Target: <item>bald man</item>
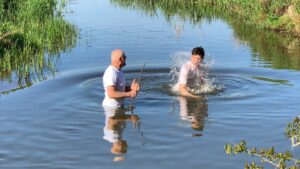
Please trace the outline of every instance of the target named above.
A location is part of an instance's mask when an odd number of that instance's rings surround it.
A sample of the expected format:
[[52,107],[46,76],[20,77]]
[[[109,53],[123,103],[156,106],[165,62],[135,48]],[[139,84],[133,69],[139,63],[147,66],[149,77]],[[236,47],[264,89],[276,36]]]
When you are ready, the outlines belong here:
[[125,66],[126,64],[126,56],[123,50],[119,49],[117,49],[112,51],[111,56],[111,65],[108,66],[104,73],[103,78],[103,84],[105,92],[105,97],[102,103],[104,105],[102,106],[111,107],[123,107],[124,105],[124,98],[127,97],[132,97],[130,98],[136,97],[137,93],[138,92],[140,88],[138,83],[134,80],[133,81],[131,85],[132,86],[126,86],[126,83],[124,74],[121,68]]

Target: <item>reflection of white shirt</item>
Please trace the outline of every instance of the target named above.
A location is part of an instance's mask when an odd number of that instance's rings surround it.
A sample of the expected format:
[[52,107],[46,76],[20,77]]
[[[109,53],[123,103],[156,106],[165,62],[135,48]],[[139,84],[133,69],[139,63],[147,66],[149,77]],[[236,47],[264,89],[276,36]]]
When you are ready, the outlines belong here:
[[192,113],[190,112],[189,112],[187,103],[187,99],[183,97],[178,97],[178,100],[180,104],[180,116],[181,120],[187,121],[191,122],[195,120],[195,117],[188,114]]
[[115,86],[116,90],[117,91],[121,92],[125,92],[125,77],[123,71],[120,70],[111,65],[109,66],[108,66],[104,73],[103,78],[103,84],[105,92],[105,97],[102,103],[104,107],[105,106],[115,107],[119,107],[123,106],[124,98],[114,99],[109,98],[107,91],[107,87],[110,86]]
[[118,128],[114,129],[110,129],[108,128],[109,124],[109,119],[117,114],[117,109],[110,107],[104,107],[105,115],[105,125],[103,129],[104,134],[103,139],[104,139],[112,143],[116,142],[117,141],[122,140],[122,136],[123,130],[126,126],[126,122],[119,122],[116,127]]

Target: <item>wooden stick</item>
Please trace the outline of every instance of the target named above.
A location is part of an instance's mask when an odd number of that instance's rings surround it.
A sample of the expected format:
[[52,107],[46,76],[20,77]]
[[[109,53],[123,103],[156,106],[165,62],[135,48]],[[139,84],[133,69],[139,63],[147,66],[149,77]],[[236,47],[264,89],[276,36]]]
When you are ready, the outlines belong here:
[[[141,79],[144,69],[146,63],[144,63],[139,76],[137,83],[139,84],[141,80]],[[132,98],[131,103],[129,107],[130,108],[132,108],[134,101],[137,96]]]

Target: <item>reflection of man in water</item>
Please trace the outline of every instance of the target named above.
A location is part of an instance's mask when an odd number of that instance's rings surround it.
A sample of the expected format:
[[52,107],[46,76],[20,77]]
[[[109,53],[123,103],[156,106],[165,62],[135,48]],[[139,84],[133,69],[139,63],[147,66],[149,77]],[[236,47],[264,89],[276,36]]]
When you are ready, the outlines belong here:
[[207,112],[208,110],[208,106],[204,100],[199,101],[197,98],[197,100],[192,98],[180,97],[179,95],[178,99],[180,104],[180,118],[185,121],[187,121],[191,123],[191,128],[195,130],[202,131],[204,127],[204,118],[208,116]]
[[[114,154],[118,155],[127,153],[127,142],[122,138],[123,130],[125,129],[126,125],[126,121],[129,120],[135,123],[139,119],[137,115],[126,115],[124,110],[120,109],[110,108],[112,107],[104,107],[106,117],[105,124],[104,128],[103,129],[104,134],[103,138],[108,141],[112,143],[111,152]],[[115,157],[114,161],[124,160],[124,157]]]
[[[102,137],[112,143],[111,153],[116,154],[121,154],[127,152],[127,145],[126,141],[122,139],[122,135],[123,131],[126,126],[126,120],[130,120],[134,122],[138,121],[138,116],[134,115],[126,115],[124,110],[122,110],[124,106],[124,97],[130,97],[132,98],[136,96],[140,88],[139,84],[133,80],[131,86],[126,86],[124,72],[120,69],[126,65],[126,57],[122,49],[117,49],[112,51],[111,56],[111,65],[108,66],[104,73],[103,78],[103,84],[105,92],[105,97],[102,103],[105,111],[106,119],[106,123],[104,129],[104,137]],[[122,160],[122,158],[117,158],[116,156],[115,160]]]
[[204,68],[200,65],[203,61],[205,53],[204,49],[201,47],[194,47],[191,53],[192,53],[191,60],[182,66],[180,72],[178,81],[176,85],[177,90],[179,90],[180,95],[185,96],[196,98],[201,98],[201,96],[194,95],[191,91],[191,89],[204,83]]
[[140,88],[138,83],[133,80],[131,86],[124,86],[126,85],[125,78],[123,71],[120,69],[126,65],[126,57],[124,53],[121,49],[117,49],[112,51],[111,56],[111,65],[108,66],[104,73],[103,78],[103,84],[105,92],[105,97],[103,101],[103,106],[116,107],[123,107],[124,105],[124,98],[127,97],[135,97]]

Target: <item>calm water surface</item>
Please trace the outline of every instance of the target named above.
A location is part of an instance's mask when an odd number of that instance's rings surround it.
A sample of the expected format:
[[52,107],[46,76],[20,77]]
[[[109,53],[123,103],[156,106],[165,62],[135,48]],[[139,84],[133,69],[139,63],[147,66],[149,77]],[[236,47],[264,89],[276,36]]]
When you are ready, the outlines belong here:
[[[91,168],[153,168],[176,169],[189,168],[225,169],[243,168],[244,161],[250,159],[246,156],[228,157],[222,148],[227,143],[236,143],[243,139],[247,140],[249,146],[266,147],[274,145],[278,151],[291,150],[289,141],[284,138],[284,131],[287,123],[300,113],[300,74],[298,66],[292,67],[285,60],[293,55],[287,52],[277,57],[285,62],[276,62],[266,53],[251,44],[257,44],[266,51],[273,51],[277,46],[264,45],[241,36],[228,24],[219,18],[209,21],[204,19],[201,23],[195,24],[176,18],[166,21],[164,16],[158,12],[156,17],[149,16],[142,11],[124,8],[106,0],[79,0],[70,2],[66,18],[78,26],[81,34],[78,40],[78,45],[68,53],[62,53],[56,64],[58,71],[55,77],[49,77],[49,80],[39,82],[30,87],[1,95],[0,102],[0,148],[0,168],[45,168],[70,168],[74,169]],[[128,57],[125,69],[127,81],[138,77],[142,64],[146,62],[146,69],[142,79],[143,88],[135,102],[136,108],[133,113],[141,119],[137,123],[119,120],[115,125],[117,132],[127,146],[127,153],[115,154],[111,152],[112,143],[105,139],[105,123],[106,115],[101,105],[103,97],[102,74],[108,64],[111,49],[120,48],[125,50]],[[208,80],[222,89],[205,95],[205,99],[201,100],[186,99],[175,95],[171,92],[172,80],[170,74],[170,68],[179,66],[183,59],[192,48],[201,45],[207,50],[206,60],[210,68]],[[294,53],[298,52],[298,48],[293,48]],[[293,149],[298,156],[299,150]],[[299,62],[298,58],[290,62]]]

